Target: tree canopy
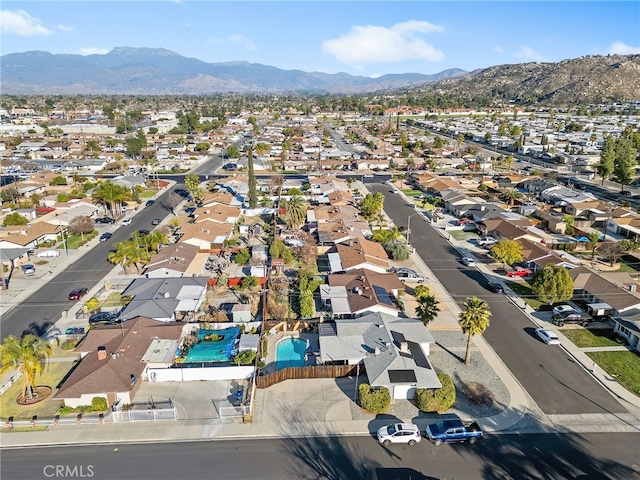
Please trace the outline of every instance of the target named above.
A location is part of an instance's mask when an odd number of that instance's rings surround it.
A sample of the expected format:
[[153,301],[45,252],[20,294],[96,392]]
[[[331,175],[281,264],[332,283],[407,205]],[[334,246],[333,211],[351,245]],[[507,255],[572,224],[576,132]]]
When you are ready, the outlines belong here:
[[491,248],[490,252],[493,257],[500,262],[511,265],[518,262],[521,262],[524,258],[522,251],[523,247],[521,243],[515,240],[507,239],[501,239]]
[[483,333],[489,327],[491,314],[488,304],[483,300],[477,297],[471,297],[464,303],[463,308],[459,315],[459,324],[464,334],[467,334],[467,342],[465,358],[464,360],[466,364],[470,364],[471,360],[471,342],[472,336]]
[[542,301],[550,305],[559,302],[571,299],[573,296],[574,287],[572,278],[571,278],[567,269],[561,266],[552,265],[548,265],[536,273],[533,279],[532,286],[532,290],[538,297]]

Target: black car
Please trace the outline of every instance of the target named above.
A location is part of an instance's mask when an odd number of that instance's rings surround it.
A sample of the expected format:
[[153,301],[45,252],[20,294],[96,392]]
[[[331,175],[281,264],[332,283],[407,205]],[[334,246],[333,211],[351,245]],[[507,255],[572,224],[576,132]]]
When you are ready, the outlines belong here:
[[488,284],[489,291],[490,290],[495,293],[504,293],[504,289],[503,285],[499,283],[492,282]]
[[146,205],[146,207],[152,206],[155,202],[154,200],[148,200],[145,205]]
[[623,190],[619,192],[621,195],[626,196],[631,196],[632,194],[632,192],[627,190]]
[[99,237],[99,241],[102,242],[109,240],[112,236],[112,233],[110,232],[105,232]]
[[197,207],[189,207],[185,209],[185,213],[189,215],[193,214],[195,212],[196,208]]
[[584,327],[588,326],[594,319],[586,314],[566,312],[565,313],[553,314],[552,319],[553,324],[562,327],[566,324],[578,324]]
[[113,322],[117,318],[117,314],[110,312],[101,312],[93,314],[89,317],[89,324],[93,324],[107,322]]
[[227,163],[229,164],[225,164],[223,167],[224,170],[236,170],[238,169],[238,165],[235,163]]
[[96,219],[95,219],[94,223],[103,224],[111,224],[115,223],[115,219],[114,219],[110,217],[100,217]]
[[145,229],[142,229],[138,230],[138,233],[142,235],[148,235],[150,233],[149,230]]

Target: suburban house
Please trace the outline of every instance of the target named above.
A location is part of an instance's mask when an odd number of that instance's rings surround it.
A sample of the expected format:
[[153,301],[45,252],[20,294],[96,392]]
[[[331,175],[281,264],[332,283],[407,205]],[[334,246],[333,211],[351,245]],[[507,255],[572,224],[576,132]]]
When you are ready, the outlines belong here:
[[64,381],[54,398],[64,401],[66,406],[73,407],[90,405],[93,397],[106,398],[109,406],[119,401],[123,404],[130,404],[141,383],[146,368],[166,368],[172,364],[181,336],[184,325],[175,323],[163,323],[143,317],[139,317],[118,325],[102,326],[91,329],[75,350],[83,356],[81,362]]
[[[355,220],[348,220],[339,219],[329,222],[318,223],[315,230],[318,240],[318,245],[323,246],[330,246],[346,242],[352,239],[370,237],[372,234],[368,223]],[[310,228],[313,233],[314,230]]]
[[234,225],[229,223],[220,223],[209,221],[207,222],[201,222],[197,224],[185,224],[180,227],[179,233],[181,242],[194,245],[203,250],[208,250],[212,248],[212,245],[222,245],[224,241],[230,238],[233,233]]
[[43,222],[35,222],[34,224],[22,226],[10,226],[4,227],[4,230],[0,230],[0,249],[13,248],[38,248],[39,244],[48,241],[56,241],[58,237],[68,227],[64,226],[53,225]]
[[218,223],[222,223],[235,224],[241,216],[241,208],[238,206],[229,206],[222,204],[213,204],[215,205],[205,206],[198,208],[192,213],[195,218],[195,223],[199,223],[207,221]]
[[417,388],[432,389],[441,388],[441,384],[433,367],[429,361],[430,345],[434,342],[434,338],[420,320],[411,318],[399,318],[379,312],[353,319],[337,319],[333,322],[321,323],[319,329],[320,361],[327,364],[363,364],[370,385],[388,388],[393,399],[413,399]]
[[590,303],[605,303],[609,305],[616,316],[625,313],[637,313],[636,310],[640,310],[640,294],[637,290],[639,285],[628,273],[622,272],[597,272],[582,266],[568,271],[574,282],[574,298],[578,298]]
[[380,243],[370,241],[363,238],[354,238],[345,243],[337,244],[328,251],[328,255],[331,273],[342,272],[347,272],[358,269],[365,269],[380,273],[386,272],[390,266],[387,254],[383,247]]
[[638,351],[640,351],[640,319],[637,314],[631,317],[612,317],[615,324],[614,331],[615,332],[627,339],[628,344],[633,347]]
[[144,275],[148,278],[182,277],[187,276],[201,275],[204,270],[204,266],[208,260],[209,254],[205,252],[199,254],[199,249],[197,246],[182,242],[165,247],[151,257],[149,261],[144,268]]
[[141,316],[165,322],[170,322],[187,319],[200,309],[205,300],[208,277],[181,277],[179,278],[136,278],[122,291],[122,296],[132,296],[131,302],[124,307],[120,314],[121,319],[129,319]]
[[333,318],[355,318],[371,312],[382,312],[394,316],[399,316],[401,308],[397,300],[398,292],[405,287],[394,273],[377,273],[364,269],[360,269],[345,273],[328,275],[327,284],[321,285],[320,290],[322,304],[331,309]]

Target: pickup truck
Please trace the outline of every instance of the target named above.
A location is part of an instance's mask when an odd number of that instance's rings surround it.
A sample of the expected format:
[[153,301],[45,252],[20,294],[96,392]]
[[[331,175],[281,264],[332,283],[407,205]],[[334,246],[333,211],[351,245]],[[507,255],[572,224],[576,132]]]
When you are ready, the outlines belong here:
[[475,444],[479,438],[482,438],[484,434],[476,422],[464,422],[459,419],[451,419],[449,420],[443,420],[434,424],[428,425],[426,429],[426,436],[434,445],[439,446],[443,443],[460,443],[467,442],[470,444]]

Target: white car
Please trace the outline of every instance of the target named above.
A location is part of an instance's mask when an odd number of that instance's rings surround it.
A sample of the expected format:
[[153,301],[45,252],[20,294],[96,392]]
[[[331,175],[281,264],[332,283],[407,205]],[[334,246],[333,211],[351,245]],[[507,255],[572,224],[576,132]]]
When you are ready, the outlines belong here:
[[551,331],[543,328],[539,328],[535,330],[538,337],[548,345],[560,345],[560,339]]
[[56,250],[47,250],[40,252],[35,255],[39,258],[55,258],[60,256],[60,252]]
[[364,174],[364,178],[374,178],[374,175],[372,174]]
[[563,305],[558,305],[554,307],[552,311],[554,315],[558,315],[568,313],[578,313],[576,309],[571,306],[566,304],[561,304]]
[[125,226],[127,226],[131,224],[132,223],[132,219],[130,218],[126,218],[122,221],[122,225]]
[[461,260],[462,262],[465,266],[474,267],[476,266],[475,260],[469,257],[463,257]]
[[421,434],[418,426],[413,424],[398,423],[381,427],[377,432],[378,441],[382,444],[386,446],[392,443],[405,443],[412,446],[421,441]]

